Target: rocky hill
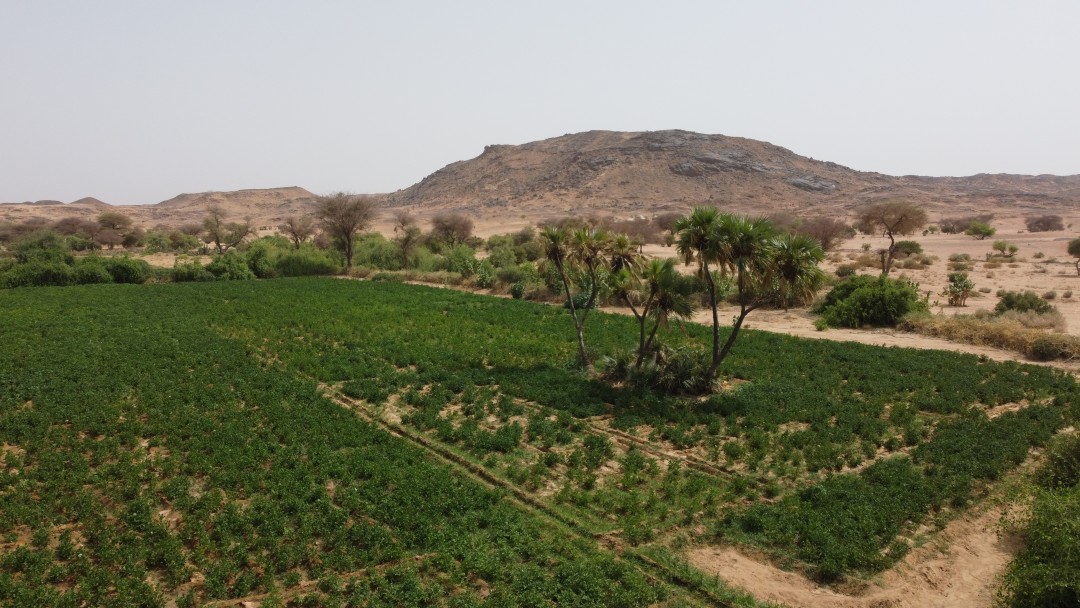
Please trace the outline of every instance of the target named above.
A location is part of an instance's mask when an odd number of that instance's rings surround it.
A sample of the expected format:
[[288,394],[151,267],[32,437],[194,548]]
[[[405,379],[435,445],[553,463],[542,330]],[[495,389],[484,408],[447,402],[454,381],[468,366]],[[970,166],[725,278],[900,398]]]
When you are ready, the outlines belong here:
[[[877,200],[901,199],[923,204],[935,216],[993,212],[1002,217],[1047,212],[1080,217],[1080,176],[977,175],[966,177],[893,176],[850,169],[838,164],[804,157],[776,145],[749,139],[672,130],[651,132],[590,131],[519,145],[488,145],[477,158],[451,163],[411,187],[374,198],[385,209],[405,208],[423,218],[444,210],[461,211],[491,226],[485,232],[563,215],[605,214],[625,217],[686,210],[695,205],[712,204],[743,213],[794,212],[805,215],[848,215],[861,206]],[[50,220],[71,216],[91,218],[106,210],[122,211],[144,227],[200,222],[210,204],[223,208],[231,219],[249,218],[257,227],[275,227],[288,216],[312,214],[316,195],[299,187],[182,194],[154,205],[112,206],[91,197],[66,204],[54,201],[0,205],[0,222],[16,222],[37,216]],[[388,229],[391,215],[387,211],[376,224],[378,229]]]
[[573,134],[521,145],[490,145],[476,158],[448,165],[415,185],[388,195],[388,204],[424,211],[453,209],[487,215],[526,213],[605,213],[628,214],[687,209],[693,205],[712,204],[745,212],[797,211],[815,213],[847,213],[870,201],[895,198],[916,201],[939,213],[983,212],[988,205],[1024,211],[1073,209],[1080,200],[1080,177],[997,175],[946,177],[893,176],[854,170],[840,165],[800,156],[784,148],[756,140],[673,130],[635,133],[596,131]]

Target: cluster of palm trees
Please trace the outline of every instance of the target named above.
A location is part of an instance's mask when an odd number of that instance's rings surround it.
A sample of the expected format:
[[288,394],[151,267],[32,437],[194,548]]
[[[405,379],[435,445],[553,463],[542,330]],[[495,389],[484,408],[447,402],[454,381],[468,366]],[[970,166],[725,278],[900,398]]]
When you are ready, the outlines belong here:
[[[795,306],[807,303],[823,284],[825,275],[819,266],[825,255],[819,242],[809,236],[779,233],[769,220],[724,213],[713,207],[698,207],[674,224],[675,244],[683,263],[697,265],[697,281],[678,273],[675,260],[643,259],[632,241],[624,235],[614,235],[602,229],[585,227],[574,230],[551,226],[541,232],[548,261],[554,266],[563,286],[577,335],[579,364],[587,368],[590,364],[584,336],[584,324],[602,289],[601,274],[614,296],[629,306],[638,322],[639,336],[635,368],[657,350],[656,331],[674,318],[687,319],[693,315],[698,287],[702,283],[712,315],[712,341],[711,360],[703,373],[705,385],[711,384],[722,361],[729,355],[748,313],[763,306]],[[739,307],[727,339],[721,340],[718,304],[730,296]],[[582,306],[576,305],[570,275],[574,269],[587,275],[587,298]]]

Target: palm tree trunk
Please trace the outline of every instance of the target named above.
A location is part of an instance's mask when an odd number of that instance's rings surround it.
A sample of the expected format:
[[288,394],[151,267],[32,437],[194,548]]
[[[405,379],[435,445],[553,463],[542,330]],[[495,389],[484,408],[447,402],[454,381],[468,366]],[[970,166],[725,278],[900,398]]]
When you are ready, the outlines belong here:
[[561,261],[556,261],[556,267],[559,273],[565,291],[570,312],[574,323],[577,336],[579,352],[579,364],[584,368],[589,368],[589,362],[583,332],[583,322],[579,318],[570,292],[569,281]]
[[[648,338],[639,355],[637,365],[639,368],[643,361],[644,355],[647,350],[650,350],[654,342],[661,320],[657,319],[652,329]],[[643,324],[643,330],[644,328],[644,322]]]
[[729,353],[734,344],[739,333],[744,320],[753,309],[748,307],[742,306],[740,312],[733,326],[732,330],[724,344],[718,356],[714,361],[706,373],[706,378],[709,382],[714,378],[719,366]]
[[702,269],[705,275],[708,288],[712,313],[712,328],[713,332],[712,355],[712,369],[718,366],[719,362],[720,343],[719,332],[719,324],[715,284],[707,263],[703,258],[702,263]]

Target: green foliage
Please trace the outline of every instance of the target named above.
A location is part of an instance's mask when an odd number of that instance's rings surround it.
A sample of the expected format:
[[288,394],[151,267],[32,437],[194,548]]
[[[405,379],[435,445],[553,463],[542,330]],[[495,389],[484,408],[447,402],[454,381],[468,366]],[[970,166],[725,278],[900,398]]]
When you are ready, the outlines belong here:
[[[327,399],[299,369],[325,353],[340,372],[370,374],[373,366],[383,370],[378,377],[400,382],[395,366],[377,366],[382,356],[408,356],[401,343],[377,331],[394,305],[380,290],[415,289],[408,286],[363,284],[375,300],[359,302],[352,282],[279,280],[183,285],[156,285],[121,291],[102,286],[6,293],[0,345],[0,438],[6,446],[0,469],[0,532],[6,539],[22,528],[35,530],[33,543],[0,547],[0,605],[159,606],[170,600],[185,606],[267,593],[269,606],[287,592],[310,593],[310,601],[292,593],[290,602],[317,605],[477,605],[482,592],[507,605],[646,606],[688,600],[684,591],[646,577],[632,561],[614,556],[446,466]],[[270,319],[269,343],[251,333],[262,323],[247,315],[262,307],[262,295],[273,311],[331,296],[325,315]],[[361,323],[377,344],[355,341],[342,351],[322,342],[328,329],[360,329],[344,319],[373,305],[383,320],[377,325]],[[524,436],[522,424],[512,423],[473,435],[475,447],[511,456]],[[428,291],[427,306],[440,318],[447,303],[456,317],[478,301]],[[581,452],[590,465],[603,461],[613,446],[599,438]],[[321,346],[312,351],[290,336],[300,319],[321,326],[304,336]],[[417,351],[430,378],[454,369],[454,354],[434,368],[429,354]],[[255,355],[257,344],[271,345],[285,356],[280,365],[268,365]],[[319,583],[304,591],[297,586],[305,578]],[[60,534],[73,523],[79,534]],[[470,359],[474,342],[463,341]]]
[[1057,490],[1070,488],[1080,484],[1080,434],[1073,433],[1056,437],[1048,445],[1044,455],[1044,462],[1037,475],[1038,482],[1043,487],[1050,490]]
[[16,265],[0,276],[0,286],[5,288],[54,286],[66,286],[74,283],[75,277],[72,267],[62,261],[43,259],[33,259]]
[[895,326],[907,314],[927,311],[928,307],[924,298],[919,294],[917,285],[903,279],[891,279],[884,276],[874,277],[864,275],[850,277],[840,282],[827,294],[822,304],[813,309],[832,327]]
[[145,260],[137,259],[126,256],[104,258],[104,264],[106,269],[116,283],[123,283],[140,284],[146,282],[151,275],[151,267]]
[[456,245],[444,251],[444,269],[451,272],[456,272],[460,274],[465,278],[471,277],[477,273],[480,267],[480,262],[476,259],[474,250],[464,245]]
[[14,254],[17,261],[21,263],[36,262],[59,263],[70,265],[74,262],[66,239],[51,230],[37,230],[15,241],[9,248]]
[[[725,535],[762,537],[766,543],[782,546],[800,560],[814,564],[816,577],[824,581],[834,581],[845,573],[853,571],[871,572],[881,570],[902,556],[907,546],[892,540],[904,529],[922,516],[930,505],[927,483],[908,459],[900,457],[876,462],[858,475],[837,475],[788,497],[776,504],[758,504],[730,518],[719,531]],[[890,550],[883,555],[883,545]]]
[[1040,494],[1035,501],[1024,535],[1028,539],[1028,543],[1011,565],[1005,576],[1001,593],[1007,606],[1014,607],[1076,606],[1080,597],[1080,554],[1077,550],[1077,540],[1080,536],[1080,486],[1066,491]]
[[[572,294],[571,299],[575,310],[587,310],[595,308],[599,305],[599,301],[594,301],[590,302],[591,298],[591,293],[587,290],[582,291],[578,291]],[[571,306],[571,300],[564,300],[562,307],[569,310]]]
[[179,257],[174,260],[174,265],[170,273],[170,278],[175,282],[188,282],[211,281],[217,278],[201,265],[198,259],[187,259]]
[[511,246],[502,245],[489,250],[487,260],[496,268],[505,268],[515,266],[519,261],[518,257]]
[[340,266],[331,256],[328,252],[305,245],[298,250],[286,251],[279,254],[274,263],[275,272],[278,276],[287,277],[326,275],[336,274]]
[[904,257],[923,253],[923,248],[919,242],[910,240],[903,240],[895,242],[894,249],[897,257]]
[[526,291],[526,287],[524,283],[519,281],[512,284],[510,290],[511,296],[515,299],[521,299],[524,295]]
[[114,278],[107,268],[105,263],[102,259],[95,256],[91,256],[78,260],[74,267],[74,284],[89,284],[110,283],[114,282]]
[[953,272],[948,275],[948,283],[941,295],[947,297],[950,306],[965,306],[967,299],[976,287],[966,273],[962,272]]
[[223,254],[215,256],[205,269],[218,280],[251,280],[256,278],[255,274],[249,266],[246,257],[241,253],[234,250],[230,250]]
[[996,233],[996,229],[984,222],[972,221],[964,231],[965,235],[974,237],[978,240],[982,240],[994,235]]
[[994,309],[995,313],[1000,314],[1009,311],[1026,312],[1030,311],[1039,314],[1049,313],[1055,310],[1052,304],[1041,298],[1036,292],[1028,290],[1024,292],[1010,291],[999,293],[999,300]]
[[[651,555],[704,529],[800,561],[824,578],[881,570],[904,553],[898,538],[926,523],[936,507],[969,501],[1064,421],[1079,396],[1074,379],[1054,369],[978,360],[974,356],[798,339],[764,332],[744,331],[738,355],[720,367],[726,389],[704,399],[678,397],[638,385],[614,384],[572,368],[577,346],[565,331],[566,314],[557,307],[410,285],[311,278],[161,285],[121,290],[95,286],[5,292],[0,364],[0,439],[7,446],[0,471],[0,534],[77,525],[66,546],[53,531],[42,548],[0,548],[0,592],[81,593],[75,605],[126,605],[145,595],[145,580],[179,606],[265,594],[295,602],[368,605],[478,604],[481,593],[509,605],[681,605],[686,590],[639,571],[635,555]],[[595,312],[589,342],[601,352],[626,348],[636,320]],[[694,350],[712,329],[690,324],[665,336],[673,349]],[[627,549],[616,558],[596,546],[596,534],[617,535]],[[1025,399],[1033,405],[989,421],[983,409]],[[526,504],[539,504],[582,534],[573,533]],[[385,419],[397,414],[393,435],[363,420]],[[323,393],[353,395],[348,409],[324,399]],[[476,478],[504,483],[505,489],[486,490]],[[645,449],[648,442],[665,446],[663,458]],[[506,500],[510,490],[536,502]],[[56,561],[55,584],[43,576]]]
[[384,270],[400,270],[402,266],[402,260],[399,246],[379,233],[369,233],[357,238],[354,244],[354,257],[353,261],[354,265]]
[[478,264],[475,274],[477,288],[478,287],[485,289],[493,287],[497,280],[495,267],[493,267],[490,261],[485,259]]

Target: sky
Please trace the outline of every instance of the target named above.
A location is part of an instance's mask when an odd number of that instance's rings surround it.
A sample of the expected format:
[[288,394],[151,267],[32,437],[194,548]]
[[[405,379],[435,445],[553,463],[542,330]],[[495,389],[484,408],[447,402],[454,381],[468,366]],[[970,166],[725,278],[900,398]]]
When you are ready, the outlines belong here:
[[674,128],[764,140],[812,158],[894,175],[968,175],[977,173],[1080,174],[1080,2],[966,0],[677,1],[317,1],[0,0],[0,202],[52,199],[67,202],[89,195],[113,204],[156,203],[181,193],[297,185],[313,191],[389,192],[405,188],[449,163],[476,157],[486,144],[517,144],[589,130],[647,131]]

